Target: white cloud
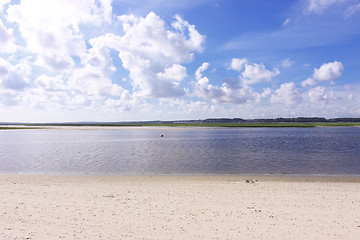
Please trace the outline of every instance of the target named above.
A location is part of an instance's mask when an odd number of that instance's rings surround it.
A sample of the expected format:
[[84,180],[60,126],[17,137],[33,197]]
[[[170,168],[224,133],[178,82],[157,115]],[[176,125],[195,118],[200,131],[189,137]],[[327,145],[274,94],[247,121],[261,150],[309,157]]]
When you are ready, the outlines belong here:
[[325,101],[327,100],[327,97],[325,93],[325,88],[320,86],[313,88],[309,90],[308,96],[309,96],[311,102],[316,102],[314,103]]
[[262,89],[264,90],[262,94],[261,92],[261,97],[264,98],[270,95],[273,91],[272,89],[268,88],[266,88]]
[[303,87],[312,86],[316,85],[316,80],[315,80],[312,78],[308,78],[302,82],[301,85]]
[[344,14],[345,18],[349,18],[355,13],[359,11],[360,11],[360,3],[356,4],[352,6],[351,6],[346,10]]
[[247,64],[247,60],[246,58],[240,59],[236,58],[232,58],[231,65],[230,64],[230,69],[237,71],[241,71],[244,69],[246,62]]
[[224,80],[224,83],[220,87],[212,85],[207,77],[203,76],[203,72],[209,67],[209,63],[204,63],[197,69],[196,74],[197,81],[195,84],[195,96],[201,97],[205,99],[209,99],[216,103],[244,104],[254,102],[258,102],[269,94],[269,89],[265,89],[264,93],[260,94],[256,92],[249,86],[245,85],[241,85],[240,80],[232,79]]
[[54,77],[50,77],[45,75],[40,75],[35,81],[35,85],[46,90],[47,91],[52,91],[50,92],[57,91],[65,91],[67,87],[66,86],[64,82],[63,77],[62,75],[58,75]]
[[207,77],[203,77],[197,81],[195,88],[196,95],[203,98],[208,99],[219,99],[219,98],[224,96],[224,91],[218,87],[214,86],[209,83],[209,79]]
[[74,108],[77,106],[84,107],[101,107],[103,110],[112,107],[124,110],[129,107],[129,101],[124,98],[124,95],[130,98],[128,95],[128,91],[116,84],[112,83],[110,76],[115,70],[109,54],[109,50],[105,47],[95,45],[87,51],[81,60],[84,66],[74,69],[68,74],[60,74],[55,77],[49,77],[43,74],[34,81],[36,89],[32,92],[38,91],[36,95],[42,95],[44,100],[38,101],[43,103],[43,108],[47,107],[46,100],[49,102],[54,101],[53,96],[57,96],[60,100],[56,100],[56,103],[60,106],[66,106],[69,108]]
[[[73,71],[68,81],[68,85],[71,90],[75,90],[83,94],[97,98],[101,95],[108,95],[112,96],[120,94],[119,87],[111,83],[111,79],[108,76],[104,75],[100,69],[94,67],[89,66],[77,69]],[[116,88],[113,90],[108,88]]]
[[288,18],[283,22],[283,26],[285,26],[290,25],[288,24],[292,21],[290,20],[292,19]]
[[283,103],[289,105],[297,104],[297,103],[301,102],[302,98],[301,99],[301,94],[300,90],[296,88],[294,82],[290,82],[282,84],[281,84],[280,88],[274,91],[274,95],[273,93],[271,97],[271,102],[274,103]]
[[245,64],[245,69],[241,74],[243,83],[246,84],[254,84],[259,83],[265,81],[269,81],[274,77],[280,74],[280,73],[279,69],[275,68],[271,71],[266,69],[264,65],[261,63],[259,64],[255,63],[253,64]]
[[343,69],[344,69],[342,63],[337,61],[326,63],[325,63],[321,65],[319,69],[315,68],[314,71],[313,75],[302,82],[301,85],[302,87],[315,86],[317,83],[317,81],[329,81],[334,80],[340,77],[341,77]]
[[[21,35],[25,41],[27,49],[21,48],[28,54],[34,54],[37,65],[49,67],[52,71],[42,74],[31,82],[31,67],[26,61],[12,65],[6,60],[0,61],[0,87],[3,104],[45,109],[49,107],[70,109],[80,107],[108,109],[114,108],[124,111],[136,105],[140,107],[143,103],[143,97],[176,97],[185,95],[185,89],[179,85],[187,76],[186,68],[182,64],[193,60],[194,52],[202,52],[205,38],[191,24],[176,15],[172,24],[168,26],[161,18],[154,13],[150,13],[144,18],[133,15],[122,15],[117,19],[123,26],[123,35],[108,34],[90,39],[86,47],[82,29],[84,25],[101,27],[102,23],[112,21],[111,1],[107,0],[97,1],[52,1],[30,0],[11,5],[7,11],[8,15],[7,20],[17,23]],[[129,78],[133,86],[132,93],[112,81],[112,74],[117,71],[110,55],[111,50],[118,51],[124,69],[129,71]],[[26,89],[21,96],[16,96],[12,92]],[[7,33],[11,34],[11,29],[7,29],[0,23]]]
[[[119,16],[118,19],[122,24],[124,33],[123,37],[112,34],[107,34],[90,40],[90,43],[95,46],[105,46],[118,51],[123,67],[130,72],[129,76],[132,81],[135,90],[139,91],[139,96],[148,97],[177,97],[185,95],[185,90],[179,85],[179,81],[185,78],[186,74],[186,68],[180,64],[192,61],[194,52],[201,52],[203,48],[204,37],[198,33],[194,26],[176,15],[174,21],[169,28],[162,19],[151,11],[145,18],[136,16],[132,14]],[[177,76],[168,75],[176,72]]]
[[180,82],[184,80],[185,76],[186,78],[187,76],[186,68],[183,66],[179,64],[173,64],[172,66],[164,69],[164,72],[157,73],[158,78],[162,80],[168,80],[176,82]]
[[231,88],[228,84],[224,83],[221,87],[214,86],[209,83],[209,79],[206,77],[204,77],[197,82],[195,91],[198,97],[201,97],[205,99],[209,99],[217,103],[243,104],[253,102],[259,102],[261,98],[261,94],[253,92],[252,88],[248,86],[244,86],[237,88]]
[[0,11],[1,13],[4,9],[4,6],[10,3],[11,0],[0,0]]
[[12,35],[12,29],[9,29],[5,27],[1,19],[0,20],[0,53],[12,53],[14,52],[16,48],[14,42],[14,38]]
[[254,102],[259,102],[261,98],[261,94],[254,92],[252,88],[246,85],[239,88],[232,88],[226,84],[222,84],[221,90],[224,92],[224,96],[222,98],[218,99],[218,102],[223,103],[242,104]]
[[319,69],[315,68],[313,76],[316,80],[325,81],[335,80],[336,79],[340,77],[344,68],[343,67],[342,63],[337,61],[333,61],[335,62],[323,63]]
[[36,108],[49,109],[59,108],[74,109],[83,107],[96,109],[97,108],[110,110],[111,108],[123,111],[129,109],[132,105],[132,96],[130,96],[128,91],[116,84],[113,84],[110,79],[104,76],[99,69],[92,67],[87,67],[78,69],[69,77],[62,75],[51,77],[44,75],[39,76],[34,82],[35,83],[34,87],[29,89],[25,96],[30,101],[26,102],[23,99],[23,104]]
[[86,51],[86,46],[83,39],[83,35],[80,31],[80,24],[100,25],[103,22],[111,20],[109,16],[111,8],[111,1],[101,0],[100,4],[94,0],[80,0],[76,1],[68,0],[54,0],[50,1],[44,0],[28,0],[22,1],[18,4],[10,5],[7,11],[8,15],[7,19],[11,22],[17,22],[21,35],[26,42],[27,50],[38,55],[37,64],[56,70],[66,70],[73,66],[74,62],[71,56],[80,56]]
[[112,1],[114,0],[99,0],[101,7],[97,8],[98,12],[97,14],[101,20],[100,21],[104,20],[108,23],[112,23],[113,18],[112,7]]
[[104,107],[111,109],[115,109],[123,111],[129,111],[130,109],[129,105],[130,106],[127,102],[122,99],[107,99],[105,102]]
[[19,105],[27,109],[31,108],[34,109],[53,110],[58,109],[64,106],[70,109],[75,106],[70,104],[72,97],[68,95],[64,90],[58,89],[64,87],[61,77],[55,77],[52,79],[44,79],[48,76],[39,77],[35,87],[28,89],[21,97]]
[[310,89],[308,95],[311,102],[316,103],[326,103],[332,100],[332,101],[336,100],[340,100],[341,98],[336,96],[333,90],[327,93],[324,87],[320,86],[317,86],[317,87]]
[[322,13],[324,9],[328,8],[329,7],[334,4],[339,3],[341,3],[347,0],[308,0],[307,11],[310,13],[314,12],[315,13]]
[[5,89],[18,90],[22,90],[27,87],[28,87],[29,81],[29,77],[31,73],[31,68],[29,64],[25,61],[23,61],[15,65],[10,64],[9,62],[2,58],[0,58],[0,82],[1,86]]
[[81,57],[81,61],[84,66],[92,67],[94,68],[98,68],[100,72],[101,71],[103,75],[108,75],[116,71],[117,70],[113,63],[112,59],[110,56],[110,51],[108,47],[101,45],[103,44],[98,44],[95,42],[90,41],[92,48],[87,49],[86,53]]
[[263,64],[247,64],[247,59],[241,59],[233,58],[230,68],[237,71],[245,70],[240,75],[239,79],[234,79],[230,78],[224,79],[221,86],[215,86],[211,84],[209,79],[205,76],[203,76],[203,72],[209,67],[209,63],[203,63],[197,70],[195,74],[197,81],[195,84],[195,95],[202,98],[211,100],[216,103],[239,104],[257,103],[270,94],[272,90],[269,88],[265,88],[263,93],[256,92],[248,85],[266,81],[270,81],[272,78],[280,73],[278,69],[271,71],[267,70]]
[[[320,81],[331,81],[342,76],[343,64],[336,61],[320,65],[309,78],[301,83],[301,87],[310,87],[302,92],[296,88],[294,83],[285,83],[275,89],[259,84],[254,86],[250,84],[266,83],[272,87],[277,83],[271,81],[280,73],[279,69],[268,69],[261,63],[250,63],[247,59],[233,58],[227,68],[238,72],[239,77],[212,80],[206,73],[212,73],[217,69],[205,62],[195,71],[194,82],[189,83],[189,63],[194,60],[195,53],[203,51],[205,38],[195,27],[179,16],[175,16],[171,22],[167,22],[158,15],[152,12],[142,17],[130,14],[117,17],[112,13],[111,0],[81,0],[77,1],[65,0],[24,0],[18,1],[0,0],[0,76],[0,116],[6,116],[16,112],[19,120],[34,109],[44,109],[42,118],[56,121],[63,120],[110,119],[104,116],[109,112],[113,113],[112,119],[145,119],[143,118],[163,119],[209,117],[209,114],[219,116],[268,117],[281,114],[294,116],[308,114],[323,114],[327,116],[339,113],[356,115],[360,114],[358,88],[341,89],[339,85],[316,87]],[[252,52],[250,43],[258,43],[256,49],[261,51],[263,46],[281,47],[294,42],[303,44],[304,39],[316,44],[333,39],[316,28],[313,35],[300,34],[303,38],[298,41],[279,33],[261,33],[250,39],[248,44],[239,38],[236,41],[242,48]],[[298,25],[303,21],[292,16],[283,22],[281,30],[298,37]],[[311,5],[311,12],[318,13],[331,6],[335,6],[337,1],[305,1]],[[340,9],[349,9],[343,14],[346,19],[359,12],[359,3],[350,1]],[[282,61],[282,68],[290,67],[294,63],[289,58]],[[334,39],[347,34],[334,34]],[[312,41],[319,36],[324,41]],[[224,69],[218,68],[217,74],[221,74]],[[269,39],[272,44],[261,44]],[[158,1],[156,5],[168,5]],[[160,16],[168,16],[163,11]],[[42,119],[38,116],[29,119]],[[306,25],[303,31],[308,33]],[[160,98],[155,100],[147,97]]]
[[[4,90],[3,91],[0,87],[0,106],[11,107],[17,106],[19,103],[19,96],[13,92]],[[6,117],[5,116],[3,113],[2,118]]]
[[206,62],[204,63],[196,70],[195,75],[197,80],[200,80],[202,77],[202,73],[209,67],[209,63]]
[[294,63],[294,61],[292,61],[288,58],[282,61],[282,65],[284,68],[288,68],[292,66]]
[[159,105],[164,109],[167,114],[170,114],[179,118],[179,120],[183,119],[184,115],[191,114],[196,114],[201,112],[202,113],[211,111],[210,107],[208,103],[203,101],[186,101],[183,99],[175,98],[177,99],[160,99]]
[[120,50],[131,52],[132,54],[141,55],[146,58],[164,65],[172,63],[190,62],[193,58],[193,52],[196,51],[201,52],[203,48],[202,45],[204,42],[204,36],[198,33],[194,26],[185,21],[180,16],[175,16],[175,21],[171,24],[172,28],[168,28],[163,20],[159,16],[152,12],[150,12],[145,18],[132,15],[123,15],[118,17],[118,20],[122,23],[125,34],[118,39],[117,46]]

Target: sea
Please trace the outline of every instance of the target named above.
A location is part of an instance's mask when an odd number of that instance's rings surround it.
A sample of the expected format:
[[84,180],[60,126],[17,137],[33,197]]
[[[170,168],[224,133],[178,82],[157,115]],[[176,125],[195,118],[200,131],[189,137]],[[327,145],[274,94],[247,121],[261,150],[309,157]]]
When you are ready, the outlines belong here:
[[194,127],[127,127],[112,129],[44,129],[0,130],[0,174],[75,174],[84,175],[88,174],[99,175],[206,175],[229,174],[252,175],[360,175],[360,127],[277,128],[216,128]]

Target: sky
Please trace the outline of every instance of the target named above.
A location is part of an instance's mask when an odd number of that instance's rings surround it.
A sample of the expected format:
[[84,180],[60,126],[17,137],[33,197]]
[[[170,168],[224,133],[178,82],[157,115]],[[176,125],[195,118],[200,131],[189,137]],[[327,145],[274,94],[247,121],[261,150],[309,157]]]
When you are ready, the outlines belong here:
[[0,122],[65,122],[88,121],[112,122],[123,121],[176,120],[216,118],[234,118],[321,117],[360,117],[360,0],[176,0],[0,0]]

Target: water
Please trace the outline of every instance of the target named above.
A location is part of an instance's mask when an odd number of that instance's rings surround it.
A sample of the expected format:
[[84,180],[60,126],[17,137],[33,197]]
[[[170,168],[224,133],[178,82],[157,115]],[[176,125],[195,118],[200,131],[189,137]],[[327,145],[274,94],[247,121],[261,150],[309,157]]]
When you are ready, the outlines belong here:
[[[335,128],[327,128],[173,128],[128,128],[113,130],[12,130],[0,131],[0,173],[82,174],[113,174],[117,175],[134,174],[225,174],[229,173],[240,174],[343,174],[360,175],[360,128],[353,127]],[[159,136],[164,133],[164,137]]]

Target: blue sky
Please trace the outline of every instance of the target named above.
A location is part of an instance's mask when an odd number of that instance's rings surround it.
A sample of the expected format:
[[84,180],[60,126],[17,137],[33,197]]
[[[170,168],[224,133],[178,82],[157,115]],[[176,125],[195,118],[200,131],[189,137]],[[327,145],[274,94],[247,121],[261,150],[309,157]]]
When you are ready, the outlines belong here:
[[121,0],[30,0],[22,1],[0,0],[0,122],[8,121],[31,122],[159,120],[200,119],[217,117],[264,118],[311,116],[328,117],[360,117],[360,0],[296,0],[292,1],[266,0],[207,0],[189,1],[141,0],[137,1]]

